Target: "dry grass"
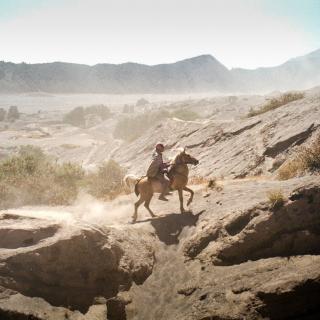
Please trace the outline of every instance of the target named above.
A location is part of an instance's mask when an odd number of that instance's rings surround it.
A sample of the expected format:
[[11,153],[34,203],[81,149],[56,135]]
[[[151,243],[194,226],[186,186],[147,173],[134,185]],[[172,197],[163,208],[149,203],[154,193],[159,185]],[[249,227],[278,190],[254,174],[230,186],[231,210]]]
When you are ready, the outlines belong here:
[[260,108],[256,110],[252,108],[250,110],[248,114],[247,115],[248,118],[256,116],[272,110],[276,109],[289,103],[303,98],[306,97],[304,93],[299,92],[293,93],[287,93],[280,96],[281,97],[271,99],[271,100]]
[[75,149],[80,147],[79,145],[71,144],[62,144],[61,147],[68,150]]
[[86,178],[86,186],[89,193],[97,198],[107,200],[115,198],[118,195],[125,193],[125,187],[122,182],[124,177],[125,173],[122,167],[117,163],[113,160],[108,160],[110,161],[106,162],[99,167],[97,172],[89,174]]
[[209,180],[209,179],[202,176],[193,176],[189,178],[189,183],[193,185],[197,185],[208,184]]
[[283,206],[285,202],[285,196],[284,196],[282,191],[280,189],[278,190],[272,190],[267,193],[268,197],[268,200],[270,204],[273,209],[277,209]]
[[300,148],[298,152],[294,155],[292,159],[287,160],[278,170],[278,178],[281,180],[285,180],[301,175],[305,174],[307,172],[311,173],[320,172],[320,133],[309,147],[304,147]]
[[223,190],[223,186],[217,182],[217,178],[213,177],[214,178],[208,178],[201,176],[193,176],[189,178],[189,183],[193,185],[204,185],[206,186],[206,190],[207,192],[210,190],[214,190],[218,192],[222,191]]

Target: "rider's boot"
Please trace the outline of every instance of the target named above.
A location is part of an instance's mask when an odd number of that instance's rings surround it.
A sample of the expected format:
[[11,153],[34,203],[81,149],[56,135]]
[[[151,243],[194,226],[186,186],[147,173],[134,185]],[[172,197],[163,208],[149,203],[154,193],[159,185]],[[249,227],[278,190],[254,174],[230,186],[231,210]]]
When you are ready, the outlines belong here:
[[166,198],[165,197],[163,194],[161,194],[158,199],[164,201],[170,201]]

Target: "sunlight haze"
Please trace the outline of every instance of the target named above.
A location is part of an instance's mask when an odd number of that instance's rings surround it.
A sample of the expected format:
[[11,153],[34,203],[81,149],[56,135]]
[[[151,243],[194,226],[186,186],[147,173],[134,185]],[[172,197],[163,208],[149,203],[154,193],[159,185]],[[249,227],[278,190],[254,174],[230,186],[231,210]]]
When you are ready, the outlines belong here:
[[176,1],[122,0],[68,0],[64,1],[40,0],[0,0],[0,18],[1,60],[5,61],[34,63],[60,61],[86,64],[135,62],[149,64],[169,63],[203,54],[211,54],[229,68],[237,67],[248,68],[278,65],[293,57],[306,54],[320,47],[320,28],[317,22],[320,14],[320,2],[315,0],[302,1],[232,0],[222,1],[200,0]]

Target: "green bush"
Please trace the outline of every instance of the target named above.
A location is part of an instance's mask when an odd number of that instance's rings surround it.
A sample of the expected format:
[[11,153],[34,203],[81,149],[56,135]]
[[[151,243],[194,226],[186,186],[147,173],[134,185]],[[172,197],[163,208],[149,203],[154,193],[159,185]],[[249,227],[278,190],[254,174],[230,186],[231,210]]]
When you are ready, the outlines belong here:
[[103,120],[110,118],[111,114],[110,110],[107,106],[103,105],[93,105],[85,108],[83,107],[77,107],[72,110],[65,115],[63,119],[65,123],[68,123],[74,126],[84,128],[86,124],[85,120],[87,115],[96,115],[100,117]]
[[287,104],[294,101],[301,99],[305,97],[305,95],[306,94],[297,92],[298,93],[287,93],[280,96],[281,97],[271,99],[270,101],[261,107],[259,109],[255,110],[252,108],[250,109],[248,114],[247,115],[248,118],[253,117],[278,108]]
[[103,120],[105,120],[111,117],[111,113],[109,108],[107,106],[103,105],[94,105],[84,108],[84,114],[87,115],[92,114],[97,115]]
[[21,148],[18,154],[0,162],[0,207],[3,208],[14,205],[32,205],[47,204],[51,205],[70,204],[77,196],[79,187],[84,176],[84,172],[79,165],[69,163],[63,164],[58,164],[54,162],[39,149],[31,146],[27,146]]
[[5,109],[1,108],[0,109],[0,121],[4,121],[6,119],[6,115],[7,113]]
[[19,119],[20,115],[19,111],[18,110],[17,106],[10,106],[10,107],[7,113],[7,120],[12,121],[17,120],[15,119]]
[[113,134],[115,138],[122,139],[129,142],[133,141],[145,133],[147,130],[160,122],[165,119],[172,118],[178,118],[185,121],[192,120],[199,118],[198,114],[190,110],[183,108],[170,112],[165,109],[157,111],[150,112],[146,112],[138,115],[134,117],[125,117],[119,120],[115,127]]
[[187,121],[191,121],[195,120],[199,118],[199,115],[195,112],[188,109],[181,109],[183,108],[176,110],[171,113],[171,116],[179,119]]
[[84,108],[82,107],[77,107],[65,115],[63,121],[64,119],[64,122],[71,124],[71,125],[84,128],[85,126],[85,117]]
[[148,112],[138,115],[134,117],[125,117],[118,121],[115,127],[113,135],[116,138],[122,139],[130,142],[133,141],[139,137],[147,130],[151,127],[158,123],[162,120],[170,117],[170,113],[166,110],[162,110],[160,111],[152,112]]
[[66,163],[58,164],[45,154],[38,148],[30,146],[25,146],[20,149],[17,155],[12,156],[0,162],[0,209],[14,206],[29,205],[67,205],[72,203],[77,197],[80,188],[86,189],[92,195],[98,198],[112,198],[124,191],[122,181],[124,175],[124,171],[115,161],[111,160],[100,166],[97,172],[86,174],[79,165],[72,163]]

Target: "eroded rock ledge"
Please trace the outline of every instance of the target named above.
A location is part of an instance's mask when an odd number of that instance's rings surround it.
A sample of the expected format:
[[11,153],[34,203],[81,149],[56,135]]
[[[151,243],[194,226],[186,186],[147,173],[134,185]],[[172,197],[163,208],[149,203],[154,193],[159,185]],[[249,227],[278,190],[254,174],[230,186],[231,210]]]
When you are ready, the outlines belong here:
[[291,193],[287,202],[280,208],[273,208],[269,203],[262,203],[244,211],[236,212],[231,213],[214,225],[209,225],[195,234],[185,245],[184,250],[187,257],[192,258],[197,258],[203,261],[210,261],[216,265],[229,265],[238,264],[250,260],[280,256],[288,257],[293,255],[312,254],[320,254],[320,187],[316,184],[310,184],[299,188]]
[[120,289],[125,290],[129,288],[133,282],[140,284],[151,274],[154,262],[154,249],[152,245],[152,236],[148,233],[141,230],[118,230],[114,228],[98,228],[64,223],[9,214],[4,214],[0,220],[0,244],[1,248],[0,284],[7,288],[15,290],[29,297],[41,297],[54,306],[62,306],[86,312],[96,296],[101,296],[108,298],[116,295]]

